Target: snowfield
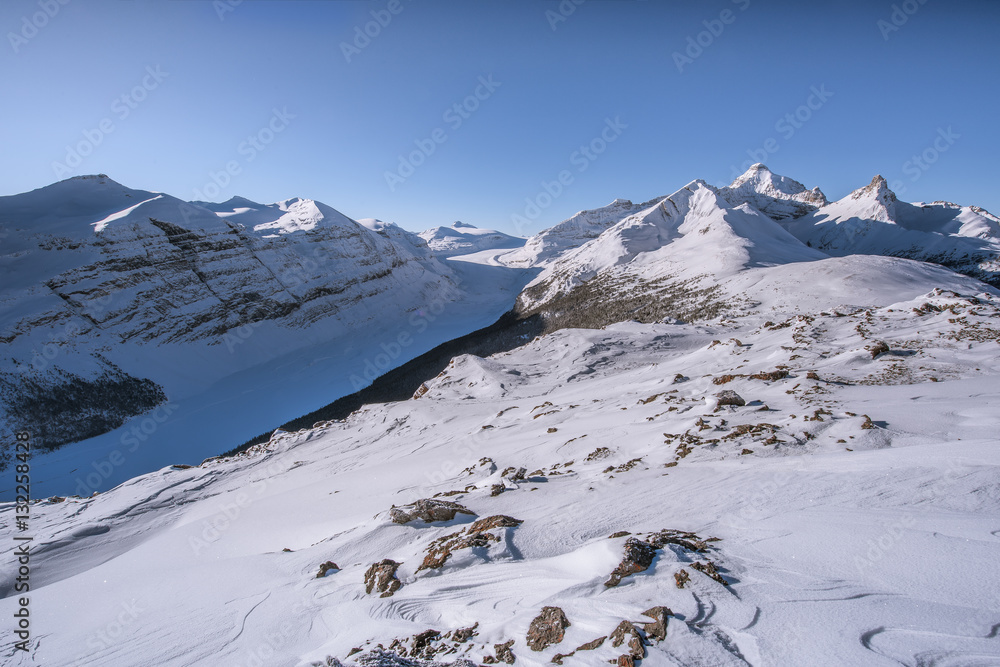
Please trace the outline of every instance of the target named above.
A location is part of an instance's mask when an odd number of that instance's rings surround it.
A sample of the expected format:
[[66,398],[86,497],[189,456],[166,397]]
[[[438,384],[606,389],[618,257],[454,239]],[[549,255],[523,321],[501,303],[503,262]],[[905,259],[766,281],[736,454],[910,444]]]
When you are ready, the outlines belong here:
[[[296,433],[277,432],[268,444],[232,459],[147,474],[92,498],[49,499],[33,504],[32,609],[38,647],[32,656],[14,653],[9,635],[0,649],[7,665],[165,665],[456,664],[483,664],[513,654],[518,665],[547,665],[560,653],[564,665],[596,665],[631,653],[648,665],[1000,665],[997,550],[1000,545],[1000,450],[997,446],[1000,297],[988,288],[973,294],[933,290],[877,308],[828,302],[810,313],[778,311],[697,325],[624,323],[601,330],[563,330],[488,359],[463,355],[408,402],[368,406],[348,418]],[[569,625],[535,623],[545,606],[559,608]],[[0,614],[13,613],[12,573],[7,569]],[[13,507],[3,506],[0,521],[9,540]],[[664,628],[643,612],[668,607]],[[617,586],[607,586],[613,571],[625,572]],[[745,404],[726,406],[729,389]]]

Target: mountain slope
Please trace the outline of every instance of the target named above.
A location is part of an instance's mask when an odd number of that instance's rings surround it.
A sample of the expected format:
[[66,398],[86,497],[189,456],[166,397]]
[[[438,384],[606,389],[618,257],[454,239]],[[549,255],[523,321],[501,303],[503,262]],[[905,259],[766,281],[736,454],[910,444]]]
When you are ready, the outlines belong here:
[[528,267],[543,266],[557,258],[564,253],[580,246],[599,235],[624,218],[647,208],[660,199],[634,204],[629,200],[617,199],[608,205],[600,208],[581,211],[569,218],[529,238],[523,248],[513,251],[502,256],[500,260],[511,266],[523,266]]
[[757,163],[751,167],[731,184],[719,190],[719,195],[734,206],[747,203],[777,221],[798,217],[814,211],[828,203],[825,196],[818,187],[808,190],[800,183],[787,177],[776,175],[763,164]]
[[995,286],[1000,286],[1000,219],[979,207],[963,207],[948,202],[920,203],[911,204],[899,201],[881,176],[876,176],[869,185],[854,191],[846,197],[799,218],[785,222],[790,232],[803,241],[832,255],[875,254],[902,257],[935,263],[980,279]]
[[[74,178],[29,193],[0,198],[0,222],[8,231],[0,257],[0,338],[4,343],[4,367],[0,374],[0,423],[7,434],[20,427],[34,431],[41,448],[51,448],[112,429],[162,403],[187,400],[236,375],[287,357],[283,367],[322,364],[328,370],[293,391],[297,394],[311,386],[341,393],[312,398],[317,407],[445,340],[486,325],[510,307],[510,294],[478,284],[461,285],[465,271],[439,261],[420,238],[396,227],[371,230],[318,201],[293,199],[266,206],[238,198],[209,209],[165,194],[129,189],[104,176]],[[121,393],[149,386],[129,408]],[[45,397],[65,397],[55,416]],[[269,370],[266,381],[251,382],[254,392],[276,381]],[[219,421],[241,419],[245,406]],[[314,348],[314,359],[289,358]],[[82,402],[87,395],[108,397],[101,401]],[[226,396],[216,393],[201,405],[210,404]],[[389,342],[392,356],[379,347]],[[406,347],[395,339],[405,333]],[[199,458],[219,452],[208,448]],[[284,419],[302,413],[299,406]],[[280,382],[292,381],[287,370]]]
[[431,250],[438,256],[450,256],[475,253],[487,250],[497,249],[518,248],[524,245],[525,240],[494,230],[480,229],[468,224],[456,221],[451,227],[440,226],[420,232],[419,236],[426,241]]
[[649,322],[670,318],[692,321],[745,313],[748,309],[823,309],[856,303],[861,294],[880,305],[928,291],[936,287],[966,291],[982,289],[979,282],[938,267],[895,258],[833,258],[800,242],[779,224],[747,203],[734,206],[704,181],[696,181],[647,209],[623,219],[596,238],[550,263],[518,298],[518,311],[524,315],[542,314],[551,329],[569,326],[599,326],[630,319]]
[[[270,442],[236,458],[191,468],[167,467],[92,498],[49,499],[32,504],[32,628],[41,641],[33,657],[13,651],[13,636],[0,639],[8,664],[227,664],[468,665],[508,659],[525,666],[606,664],[626,654],[644,658],[643,665],[877,664],[990,664],[1000,659],[995,626],[997,479],[996,342],[1000,302],[995,294],[936,291],[879,308],[870,300],[853,312],[775,312],[695,325],[622,323],[602,331],[567,330],[537,338],[522,348],[486,359],[461,355],[414,400],[366,406],[348,417],[294,433],[276,432]],[[13,569],[0,577],[0,614],[14,613]],[[717,394],[734,389],[746,405],[724,405]],[[12,526],[13,504],[0,505],[0,526]],[[877,340],[889,350],[872,355]]]

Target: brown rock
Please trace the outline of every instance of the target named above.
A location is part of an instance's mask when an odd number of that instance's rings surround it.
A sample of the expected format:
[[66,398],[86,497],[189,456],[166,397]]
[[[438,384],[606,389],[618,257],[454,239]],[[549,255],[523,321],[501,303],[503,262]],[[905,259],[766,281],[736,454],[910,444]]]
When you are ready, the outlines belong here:
[[619,656],[616,663],[617,667],[635,667],[634,658],[628,654],[624,654]]
[[696,562],[691,564],[692,569],[699,571],[725,586],[730,585],[717,570],[715,563],[708,561],[704,563]]
[[690,580],[690,574],[683,568],[674,574],[675,582],[678,589],[683,589]]
[[497,496],[504,492],[506,488],[504,484],[500,483],[499,484],[495,484],[491,486],[491,493],[490,491],[491,498]]
[[495,515],[480,519],[472,523],[468,530],[471,533],[481,532],[487,530],[497,528],[516,527],[520,525],[523,521],[504,515]]
[[610,578],[605,583],[605,587],[613,587],[618,585],[623,577],[646,570],[652,564],[656,551],[654,547],[646,542],[631,537],[626,540],[624,558],[611,574]]
[[366,593],[371,594],[373,590],[381,593],[381,597],[389,597],[403,585],[396,577],[396,571],[401,564],[385,558],[381,562],[371,565],[365,574],[365,579]]
[[596,639],[586,643],[578,647],[574,652],[578,651],[593,650],[599,647],[603,644],[607,637],[603,636]]
[[753,379],[768,381],[775,381],[783,379],[789,375],[788,370],[781,369],[767,372],[762,372],[751,374],[749,377]]
[[873,360],[877,358],[880,354],[888,353],[890,350],[889,346],[883,341],[879,340],[865,346],[865,349],[869,351]]
[[572,652],[567,654],[563,654],[559,653],[554,655],[551,660],[551,662],[558,665],[562,665],[564,658],[573,656],[575,652]]
[[495,644],[494,647],[497,661],[503,662],[506,664],[514,664],[516,659],[511,649],[512,645],[514,644],[514,640],[512,639],[502,644]]
[[434,654],[434,650],[428,651],[430,643],[441,636],[441,632],[431,629],[415,635],[414,634],[410,655],[416,657],[421,656],[426,657],[430,657]]
[[405,524],[418,519],[428,523],[453,520],[457,514],[466,514],[475,516],[474,512],[456,502],[434,499],[420,499],[411,504],[390,509],[389,516],[394,523]]
[[328,572],[334,570],[338,570],[340,569],[336,564],[331,561],[327,561],[320,565],[318,575],[317,573],[316,578],[321,578],[325,577]]
[[610,635],[612,646],[616,648],[627,642],[631,656],[636,659],[642,659],[645,655],[645,650],[642,638],[630,621],[623,620]]
[[560,643],[564,637],[564,629],[571,625],[561,608],[550,606],[545,606],[536,618],[532,620],[527,633],[527,645],[533,651],[541,651],[549,646]]
[[624,531],[618,531],[609,536],[609,539],[613,539],[631,535],[630,531],[626,531],[622,530]]
[[455,643],[463,643],[476,634],[477,634],[478,622],[476,622],[472,627],[462,628],[455,630],[452,634],[452,638]]
[[738,394],[732,390],[724,390],[714,395],[718,400],[717,406],[724,406],[728,405],[740,407],[746,405],[746,401]]
[[672,612],[669,608],[662,606],[657,606],[642,612],[642,615],[655,620],[650,623],[645,623],[643,629],[648,637],[662,642],[666,637],[668,617],[673,616]]

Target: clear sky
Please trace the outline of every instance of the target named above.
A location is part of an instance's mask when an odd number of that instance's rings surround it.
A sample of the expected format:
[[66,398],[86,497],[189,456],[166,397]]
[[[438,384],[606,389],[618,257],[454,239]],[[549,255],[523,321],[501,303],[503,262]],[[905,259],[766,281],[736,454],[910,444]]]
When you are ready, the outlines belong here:
[[3,84],[0,131],[0,195],[27,191],[76,174],[105,173],[127,186],[219,202],[238,194],[264,203],[297,196],[320,200],[353,217],[377,217],[416,230],[457,220],[526,235],[618,197],[639,201],[669,193],[698,177],[721,186],[754,160],[838,199],[881,172],[907,201],[944,199],[1000,211],[998,106],[1000,91],[1000,2],[922,0],[821,3],[741,0],[690,3],[645,1],[405,0],[270,2],[259,0],[100,1],[4,0],[0,5],[0,80]]

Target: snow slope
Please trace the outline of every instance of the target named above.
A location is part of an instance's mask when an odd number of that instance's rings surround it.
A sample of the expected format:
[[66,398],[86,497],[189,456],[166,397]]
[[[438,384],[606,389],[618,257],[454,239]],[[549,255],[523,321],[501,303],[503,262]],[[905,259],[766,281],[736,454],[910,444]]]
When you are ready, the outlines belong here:
[[[235,459],[152,472],[92,498],[47,499],[32,505],[32,617],[37,646],[30,656],[14,652],[10,633],[0,640],[5,665],[414,665],[431,655],[441,664],[481,664],[510,650],[520,666],[550,665],[558,652],[567,666],[604,664],[636,649],[645,665],[984,665],[1000,663],[996,605],[1000,451],[997,446],[1000,302],[996,293],[932,291],[880,306],[856,294],[857,310],[769,311],[695,325],[621,323],[605,330],[563,330],[491,359],[460,356],[414,400],[366,407],[343,420],[296,433],[276,433],[270,443]],[[420,568],[435,540],[469,535],[472,521],[500,515],[521,521],[495,520],[467,548],[455,548],[440,567]],[[412,502],[436,496],[475,512],[433,521],[393,522]],[[631,537],[659,545],[647,567],[606,586]],[[529,626],[545,607],[559,607],[569,624],[538,652],[528,647]],[[365,572],[387,558],[399,564],[391,596],[366,589]],[[0,615],[14,613],[13,568],[2,564]],[[672,610],[662,636],[643,613],[658,605]],[[10,539],[13,506],[0,505],[0,539]],[[747,405],[720,405],[716,393],[734,389]],[[407,653],[413,663],[388,658],[376,645]],[[317,578],[321,562],[339,565]],[[607,637],[596,649],[577,649],[601,637]],[[633,632],[648,645],[627,644]],[[878,340],[889,350],[872,356]],[[613,630],[627,633],[616,646]]]
[[439,256],[450,256],[470,254],[486,250],[518,248],[524,245],[525,240],[495,230],[481,229],[466,223],[456,222],[450,227],[440,226],[420,232],[419,236],[426,241],[431,249]]
[[600,208],[581,211],[569,218],[529,238],[523,248],[513,251],[502,256],[502,261],[512,266],[543,266],[570,250],[576,248],[597,237],[611,226],[628,216],[647,208],[659,200],[657,199],[635,205],[629,200],[617,199],[608,205]]
[[873,254],[904,257],[936,263],[996,285],[1000,285],[1000,219],[979,207],[961,206],[947,202],[913,203],[900,202],[881,176],[876,176],[870,184],[853,192],[844,198],[786,223],[790,232],[803,241],[832,255]]

